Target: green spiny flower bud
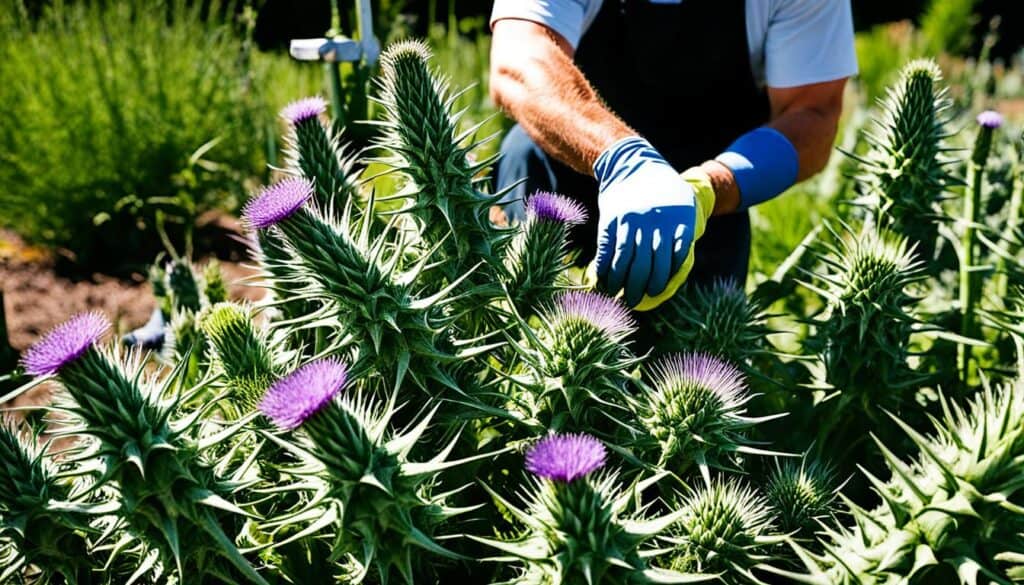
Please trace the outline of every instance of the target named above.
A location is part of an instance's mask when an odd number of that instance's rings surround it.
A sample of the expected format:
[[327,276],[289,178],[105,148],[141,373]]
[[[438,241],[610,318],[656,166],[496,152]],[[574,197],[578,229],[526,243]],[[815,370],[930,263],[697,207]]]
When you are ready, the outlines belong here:
[[769,503],[751,488],[734,480],[718,481],[691,490],[679,501],[681,517],[675,527],[676,535],[672,540],[677,544],[670,565],[674,570],[722,574],[721,579],[726,583],[745,583],[751,569],[762,568],[770,561],[769,549],[783,540],[775,533]]
[[551,305],[543,309],[539,315],[540,327],[530,336],[531,348],[517,348],[533,371],[536,379],[525,385],[528,416],[553,430],[599,430],[616,409],[621,409],[628,400],[624,385],[639,361],[629,350],[625,339],[635,331],[635,324],[626,307],[618,300],[593,292],[570,291],[559,294]]
[[720,280],[711,285],[689,287],[672,298],[654,314],[652,325],[659,341],[657,352],[664,353],[699,351],[716,356],[745,369],[753,357],[770,349],[767,339],[773,332],[766,324],[767,316],[757,304],[747,296],[742,287],[731,280]]
[[805,457],[799,461],[791,459],[777,459],[764,490],[766,498],[774,510],[779,526],[783,532],[791,533],[809,539],[820,526],[819,522],[832,516],[839,488],[835,472],[829,465],[809,460]]
[[219,262],[215,259],[211,259],[203,268],[203,293],[207,306],[216,304],[228,300],[228,295],[227,288]]
[[649,454],[649,460],[681,477],[697,464],[706,482],[711,483],[709,467],[740,471],[740,454],[769,454],[745,436],[747,429],[755,424],[778,417],[753,418],[745,416],[745,405],[752,397],[739,370],[716,358],[700,353],[668,356],[655,363],[649,389],[640,400],[637,447],[640,452]]
[[86,505],[77,512],[60,508],[72,501],[67,480],[60,480],[41,449],[36,444],[37,437],[29,436],[31,443],[20,437],[11,420],[0,420],[0,494],[0,561],[4,562],[0,574],[0,582],[9,582],[28,569],[40,583],[63,578],[66,583],[85,582],[91,571],[100,569],[103,563],[91,555],[86,537],[92,531],[86,519]]
[[941,215],[940,203],[944,192],[959,182],[949,174],[943,154],[947,149],[945,141],[949,134],[946,128],[951,114],[951,103],[946,89],[941,86],[942,72],[933,60],[917,60],[909,63],[902,70],[898,81],[881,101],[881,113],[875,120],[876,132],[864,134],[870,150],[862,157],[856,157],[861,164],[862,172],[857,178],[867,192],[875,198],[879,221],[890,223],[893,230],[906,237],[917,246],[917,255],[926,260],[931,260],[937,237],[937,220]]
[[250,309],[236,304],[223,302],[206,309],[199,317],[199,326],[209,341],[210,350],[217,367],[223,374],[235,400],[243,414],[254,410],[266,390],[277,377],[273,354],[264,331],[258,328],[253,321]]

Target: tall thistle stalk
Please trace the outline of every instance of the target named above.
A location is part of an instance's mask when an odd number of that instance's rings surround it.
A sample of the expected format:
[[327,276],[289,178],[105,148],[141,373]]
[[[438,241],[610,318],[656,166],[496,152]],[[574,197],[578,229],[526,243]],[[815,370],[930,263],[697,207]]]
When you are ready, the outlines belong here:
[[916,254],[927,263],[933,259],[938,233],[938,223],[944,217],[940,204],[949,188],[960,182],[947,171],[949,163],[943,156],[948,150],[946,140],[950,135],[946,128],[951,116],[951,101],[948,97],[948,90],[942,86],[942,72],[933,60],[915,60],[904,66],[897,82],[880,102],[880,113],[874,120],[875,130],[865,134],[868,150],[863,156],[847,153],[861,164],[857,179],[876,214],[877,223],[905,236],[916,249]]
[[246,483],[217,472],[211,450],[228,437],[202,440],[200,429],[206,408],[179,419],[180,406],[189,397],[172,389],[186,362],[159,384],[145,379],[140,362],[122,363],[116,354],[95,347],[110,325],[104,317],[89,313],[79,315],[54,329],[24,355],[25,372],[35,376],[55,376],[67,392],[71,401],[58,407],[72,419],[72,428],[64,432],[90,439],[90,443],[78,457],[83,462],[93,462],[88,471],[98,486],[110,487],[114,497],[110,512],[124,528],[127,538],[115,546],[112,554],[135,554],[137,570],[130,581],[148,576],[155,580],[188,582],[186,575],[216,575],[228,581],[244,578],[257,583],[267,583],[241,554],[224,528],[248,515],[229,500]]
[[[1002,117],[996,112],[988,111],[978,115],[977,121],[980,127],[968,168],[968,183],[964,198],[963,215],[963,230],[960,246],[959,295],[961,319],[960,326],[960,335],[974,339],[978,335],[976,313],[976,306],[981,292],[980,269],[976,231],[979,226],[979,212],[982,201],[986,165],[992,145],[994,131],[1002,125]],[[961,342],[957,349],[958,368],[962,385],[967,386],[974,377],[973,367],[974,363],[971,346]]]
[[457,130],[461,112],[454,111],[454,104],[459,95],[450,93],[447,81],[434,72],[429,65],[430,51],[421,41],[406,41],[393,44],[381,56],[381,74],[375,99],[383,107],[382,134],[376,144],[386,155],[380,160],[406,180],[400,191],[379,200],[396,200],[404,203],[400,212],[415,220],[422,243],[421,251],[436,255],[434,268],[422,275],[422,282],[437,290],[458,281],[465,296],[455,304],[460,328],[470,337],[493,331],[501,324],[490,305],[505,296],[499,283],[507,278],[502,258],[515,230],[496,227],[489,221],[489,209],[501,199],[502,193],[489,195],[479,189],[487,179],[479,174],[495,161],[493,157],[471,162],[470,152],[484,142],[476,140],[475,135],[482,123],[461,132]]
[[[1021,215],[1024,210],[1024,131],[1016,139],[1014,144],[1017,155],[1013,169],[1013,177],[1011,195],[1007,217],[1006,231],[1013,244],[1006,251],[1013,256],[1019,249],[1021,222]],[[1006,255],[1000,255],[997,265],[996,274],[996,298],[1005,299],[1009,291],[1009,279]]]

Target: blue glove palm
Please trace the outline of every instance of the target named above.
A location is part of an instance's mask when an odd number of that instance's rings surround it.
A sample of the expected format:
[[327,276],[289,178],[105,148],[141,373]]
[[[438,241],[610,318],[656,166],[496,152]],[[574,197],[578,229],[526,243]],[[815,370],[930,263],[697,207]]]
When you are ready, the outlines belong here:
[[693,244],[697,217],[697,204],[694,190],[645,139],[635,136],[618,141],[598,157],[594,167],[600,186],[598,199],[599,215],[596,270],[599,281],[609,294],[616,294],[622,289],[628,306],[636,306],[645,295],[652,297],[663,292],[671,279],[683,266]]

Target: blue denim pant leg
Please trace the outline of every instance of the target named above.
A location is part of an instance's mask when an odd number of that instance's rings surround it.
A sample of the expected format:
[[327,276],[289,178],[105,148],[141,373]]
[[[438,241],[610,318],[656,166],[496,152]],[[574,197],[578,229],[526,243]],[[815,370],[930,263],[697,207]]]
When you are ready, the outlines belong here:
[[501,158],[498,165],[496,176],[496,186],[499,191],[513,186],[502,198],[501,202],[510,221],[521,221],[525,219],[525,210],[524,203],[528,195],[538,191],[557,191],[558,183],[551,162],[543,151],[533,142],[520,125],[516,124],[510,130],[500,145]]

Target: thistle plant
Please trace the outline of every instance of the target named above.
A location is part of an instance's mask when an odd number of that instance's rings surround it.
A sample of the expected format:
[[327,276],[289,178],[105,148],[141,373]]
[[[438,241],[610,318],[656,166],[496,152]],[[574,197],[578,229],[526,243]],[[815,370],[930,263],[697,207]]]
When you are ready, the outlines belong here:
[[527,345],[514,344],[520,356],[527,365],[529,373],[516,382],[521,389],[519,407],[526,410],[527,418],[546,428],[558,431],[590,429],[594,430],[609,429],[615,412],[622,412],[628,403],[626,384],[639,361],[629,350],[627,339],[635,330],[635,323],[622,301],[595,292],[569,291],[557,294],[553,302],[540,312],[536,332],[526,327]]
[[[300,508],[267,521],[266,530],[286,536],[278,545],[309,536],[330,539],[332,559],[347,559],[354,572],[346,577],[351,582],[360,582],[372,573],[376,582],[386,582],[396,576],[411,585],[438,556],[455,560],[462,557],[439,544],[434,534],[441,524],[469,510],[449,507],[445,503],[446,494],[433,494],[432,489],[440,472],[472,460],[444,461],[454,445],[450,445],[429,461],[417,464],[408,460],[409,452],[418,444],[431,421],[433,411],[403,432],[395,432],[390,424],[396,412],[394,399],[383,405],[359,392],[341,392],[350,383],[347,365],[337,359],[329,358],[308,363],[272,385],[259,405],[260,410],[282,431],[296,431],[291,440],[276,439],[280,446],[297,456],[302,464],[280,470],[295,479],[293,484],[275,490],[299,490],[308,494]],[[302,527],[296,532],[288,534],[295,526]]]
[[499,201],[501,194],[487,196],[476,189],[482,180],[475,176],[493,163],[493,158],[470,163],[468,155],[479,143],[462,144],[473,137],[479,126],[457,133],[458,114],[453,111],[455,95],[450,94],[448,83],[433,72],[429,65],[431,50],[419,40],[394,43],[381,55],[381,75],[378,82],[379,92],[375,99],[384,109],[383,134],[378,145],[389,154],[384,161],[408,180],[407,186],[392,197],[409,201],[405,210],[421,221],[425,241],[432,246],[442,242],[451,267],[445,269],[452,274],[481,260],[494,267],[498,266],[497,247],[508,235],[489,224],[488,209]]
[[32,582],[55,582],[61,579],[68,584],[89,583],[93,581],[91,573],[102,568],[102,560],[92,556],[86,535],[96,532],[89,524],[89,514],[95,512],[90,506],[74,501],[69,480],[58,476],[58,472],[45,457],[45,451],[37,446],[37,435],[24,437],[16,429],[12,420],[0,421],[0,464],[4,472],[0,475],[0,562],[4,563],[0,575],[0,583],[18,582],[18,577],[28,572]]
[[305,318],[307,322],[329,323],[336,328],[336,337],[342,341],[346,335],[353,337],[359,360],[368,368],[387,374],[396,389],[408,373],[421,389],[434,394],[441,386],[454,387],[454,382],[438,365],[455,358],[440,351],[436,342],[446,323],[441,312],[451,287],[429,296],[415,299],[412,286],[424,269],[422,263],[403,271],[401,242],[390,239],[388,230],[370,239],[368,222],[363,221],[361,230],[353,234],[348,215],[334,222],[306,204],[313,196],[313,186],[307,179],[289,178],[266,188],[244,208],[243,217],[254,230],[272,229],[282,238],[291,254],[288,264],[308,286],[296,292],[296,299],[320,301],[321,309]]
[[289,168],[293,174],[309,179],[315,186],[315,200],[319,206],[339,215],[357,193],[357,184],[355,178],[355,160],[346,153],[340,133],[325,125],[321,119],[327,109],[327,101],[318,96],[313,96],[294,101],[283,108],[280,115],[288,123],[289,131],[286,138],[288,148]]
[[951,103],[947,89],[942,86],[942,72],[933,60],[910,61],[902,70],[897,82],[880,102],[880,112],[874,121],[875,131],[864,134],[869,150],[862,156],[846,153],[860,162],[860,173],[856,176],[861,188],[870,199],[878,223],[905,237],[916,249],[916,255],[926,261],[932,260],[938,235],[937,223],[944,217],[940,205],[947,190],[960,182],[947,170],[950,163],[943,155],[950,150],[945,141],[951,136],[946,127],[951,118]]
[[380,201],[397,201],[403,203],[400,214],[417,225],[418,243],[413,249],[432,256],[432,269],[422,274],[421,281],[435,291],[459,282],[452,310],[463,336],[473,338],[491,333],[502,326],[501,314],[493,309],[493,304],[506,296],[500,284],[507,279],[503,257],[514,230],[493,226],[489,219],[489,209],[501,199],[503,193],[486,194],[479,189],[487,179],[479,173],[495,162],[493,156],[477,161],[470,154],[484,141],[477,141],[475,135],[482,123],[461,132],[457,130],[460,113],[453,111],[458,94],[450,94],[447,82],[430,69],[430,50],[420,41],[405,41],[393,45],[381,55],[381,74],[375,99],[383,108],[382,132],[377,144],[385,155],[379,160],[405,179],[405,186]]
[[[898,413],[904,405],[912,402],[914,391],[928,378],[909,364],[911,333],[920,328],[921,322],[915,313],[915,305],[921,300],[912,295],[912,286],[924,278],[922,266],[906,239],[883,230],[862,229],[858,234],[846,226],[842,235],[829,228],[835,241],[824,243],[820,257],[822,265],[813,275],[818,284],[804,283],[806,287],[819,294],[826,303],[824,311],[814,322],[816,332],[804,343],[819,356],[824,367],[824,379],[817,381],[823,392],[819,436],[823,444],[851,446],[864,436],[856,425],[865,423],[880,424],[879,416],[885,409]],[[852,425],[848,434],[836,425]]]
[[569,229],[586,221],[586,212],[580,204],[566,197],[552,193],[536,192],[528,198],[526,204],[526,221],[512,243],[505,260],[508,276],[507,286],[518,313],[527,315],[536,309],[548,303],[558,287],[559,281],[572,257],[572,252],[568,247]]
[[714,580],[714,575],[688,574],[650,567],[648,559],[658,554],[657,548],[645,548],[682,515],[678,512],[655,518],[645,518],[643,509],[636,510],[639,493],[653,482],[649,481],[630,490],[619,491],[617,474],[598,472],[606,463],[606,448],[596,438],[583,434],[556,435],[541,438],[527,453],[526,468],[534,476],[529,491],[521,496],[527,504],[522,509],[496,493],[491,494],[524,528],[516,538],[507,540],[472,537],[504,553],[492,561],[517,563],[518,573],[511,583],[555,585],[562,583],[584,583],[596,585],[635,583],[687,583]]
[[773,526],[774,520],[767,501],[751,488],[733,480],[716,480],[711,484],[689,489],[688,493],[680,496],[677,509],[680,517],[674,528],[671,541],[676,545],[670,558],[673,570],[716,574],[723,583],[762,583],[752,571],[770,567],[771,549],[783,541],[783,537],[776,533]]
[[99,486],[109,486],[114,493],[111,512],[125,528],[125,536],[112,553],[131,551],[139,554],[137,578],[150,572],[151,578],[182,582],[186,573],[217,575],[229,582],[243,577],[257,583],[266,582],[244,558],[222,526],[246,515],[230,498],[245,483],[219,474],[204,455],[219,442],[199,437],[202,410],[185,418],[178,418],[179,406],[188,397],[172,390],[177,375],[167,376],[161,384],[146,380],[137,359],[124,364],[117,354],[95,346],[111,325],[101,315],[85,312],[58,326],[24,354],[23,363],[26,372],[34,376],[54,376],[67,392],[70,402],[56,406],[70,417],[72,425],[65,433],[88,439],[88,446],[78,457],[94,464],[86,471]]
[[742,472],[742,456],[771,454],[747,437],[747,430],[758,423],[777,418],[785,414],[758,418],[746,416],[745,406],[752,398],[739,369],[705,353],[666,355],[653,365],[649,386],[638,399],[639,407],[636,412],[635,447],[644,459],[683,478],[696,466],[707,483],[711,484],[710,468]]
[[810,540],[815,532],[821,528],[822,523],[832,517],[837,510],[837,503],[840,487],[835,470],[831,466],[805,456],[799,460],[777,458],[764,488],[764,494],[774,513],[779,529],[783,532],[805,540]]
[[893,422],[903,429],[918,448],[918,454],[909,462],[902,460],[879,442],[891,477],[887,482],[867,474],[883,504],[872,510],[863,509],[851,501],[846,502],[853,524],[828,531],[823,541],[825,552],[819,556],[802,551],[806,574],[791,576],[804,583],[861,584],[932,582],[946,570],[958,575],[961,583],[1010,583],[1020,577],[1020,559],[1024,558],[1024,511],[1018,505],[1021,490],[1020,463],[1024,441],[1024,386],[1017,380],[996,389],[987,384],[965,408],[942,399],[942,416],[934,421],[934,434],[926,438],[894,415]]

